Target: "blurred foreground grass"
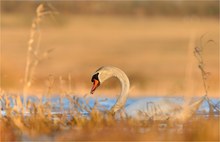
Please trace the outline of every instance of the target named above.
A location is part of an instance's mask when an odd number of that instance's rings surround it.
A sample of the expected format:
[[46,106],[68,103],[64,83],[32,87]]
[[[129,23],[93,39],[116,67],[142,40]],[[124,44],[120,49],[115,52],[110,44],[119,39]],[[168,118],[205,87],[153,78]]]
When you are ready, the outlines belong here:
[[[0,139],[2,141],[9,141],[32,140],[45,140],[68,141],[75,140],[82,141],[86,141],[119,140],[126,140],[133,141],[137,140],[148,141],[160,141],[164,140],[169,141],[219,141],[219,118],[211,119],[198,118],[187,123],[183,125],[177,126],[167,125],[166,122],[161,123],[157,122],[145,124],[129,124],[130,122],[126,120],[120,122],[112,121],[114,122],[109,124],[103,120],[101,122],[91,121],[87,121],[81,126],[78,124],[74,124],[70,130],[66,130],[61,126],[54,126],[54,128],[48,128],[49,124],[48,124],[43,127],[34,127],[38,125],[41,125],[42,121],[36,120],[30,123],[24,122],[26,125],[30,125],[33,127],[26,130],[30,132],[37,128],[39,131],[44,132],[48,129],[50,130],[49,133],[45,133],[41,135],[37,133],[33,135],[34,132],[25,139],[26,134],[15,125],[12,120],[8,118],[0,119],[0,125],[2,133]],[[61,131],[62,127],[65,130]],[[136,125],[142,125],[141,127]],[[48,123],[47,121],[43,123]]]
[[[6,98],[6,106],[5,110],[6,114],[5,116],[0,116],[0,131],[1,129],[0,141],[70,141],[74,140],[81,141],[86,141],[123,140],[136,141],[140,140],[145,141],[219,141],[219,112],[216,116],[211,113],[205,115],[195,115],[185,121],[179,121],[170,117],[168,120],[154,121],[148,118],[140,120],[125,116],[119,114],[123,114],[123,110],[119,113],[118,117],[116,117],[106,111],[99,111],[98,108],[100,104],[96,102],[94,107],[89,107],[88,105],[84,105],[80,103],[77,97],[73,98],[69,96],[68,99],[70,102],[69,107],[72,109],[54,115],[52,105],[50,102],[28,102],[26,108],[20,103],[20,99],[15,99],[17,103],[12,107],[10,106],[11,100]],[[89,113],[87,115],[83,115],[79,110],[85,110]],[[62,111],[62,104],[57,104]],[[21,112],[25,110],[25,114]],[[10,96],[8,93],[6,97]]]

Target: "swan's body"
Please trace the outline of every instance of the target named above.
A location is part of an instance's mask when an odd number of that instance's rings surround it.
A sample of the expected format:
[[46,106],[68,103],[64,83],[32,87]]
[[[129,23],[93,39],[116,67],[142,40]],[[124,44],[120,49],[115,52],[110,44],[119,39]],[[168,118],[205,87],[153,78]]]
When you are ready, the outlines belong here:
[[[171,118],[169,117],[180,119],[185,119],[190,117],[198,108],[203,101],[205,99],[203,98],[188,106],[183,108],[182,106],[176,103],[169,101],[150,102],[146,100],[141,100],[134,103],[126,107],[125,110],[126,115],[131,117],[140,118],[146,117],[150,118],[154,120],[163,120]],[[117,100],[116,104],[111,108],[111,113],[115,113],[119,110],[124,107],[125,104],[127,99],[130,86],[130,84],[129,80],[127,76],[123,71],[118,68],[110,66],[105,66],[100,68],[94,73],[94,74],[91,81],[93,82],[93,86],[91,92],[91,94],[93,94],[97,87],[109,78],[114,77],[118,78],[120,80],[122,87],[122,89],[118,99]],[[181,117],[184,115],[184,118]]]

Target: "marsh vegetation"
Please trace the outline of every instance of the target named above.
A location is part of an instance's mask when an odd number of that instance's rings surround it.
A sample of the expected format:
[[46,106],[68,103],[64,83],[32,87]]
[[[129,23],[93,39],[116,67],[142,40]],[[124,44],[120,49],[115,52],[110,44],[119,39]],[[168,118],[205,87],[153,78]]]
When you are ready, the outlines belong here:
[[[111,141],[116,140],[144,141],[148,140],[169,141],[207,141],[219,141],[219,135],[219,45],[219,26],[216,11],[220,9],[214,5],[219,2],[202,2],[198,7],[196,2],[176,3],[169,2],[163,8],[164,2],[153,3],[157,10],[147,9],[152,3],[142,2],[136,4],[127,2],[125,10],[120,10],[123,2],[109,4],[107,10],[100,8],[107,3],[91,2],[73,3],[75,10],[69,7],[71,3],[65,2],[62,7],[59,2],[50,4],[41,4],[30,2],[8,2],[4,1],[1,6],[1,60],[0,97],[1,103],[0,126],[0,141],[48,140],[55,141],[80,140],[78,141],[107,140]],[[156,96],[161,98],[172,97],[183,97],[187,103],[193,97],[209,96],[205,102],[205,107],[201,107],[189,120],[182,122],[175,120],[153,121],[149,119],[139,121],[129,117],[125,117],[121,114],[117,117],[109,113],[103,102],[107,102],[107,107],[112,107],[112,101],[106,101],[116,97],[120,89],[120,85],[117,80],[112,79],[98,90],[96,96],[89,96],[91,84],[90,79],[96,68],[104,65],[114,65],[125,70],[131,82],[130,103],[133,98],[140,99]],[[178,9],[176,13],[165,8],[170,6]],[[51,101],[57,97],[56,102]],[[84,7],[89,4],[89,8]],[[22,6],[27,7],[22,10]],[[16,4],[16,8],[12,9]],[[107,97],[107,99],[99,99]]]

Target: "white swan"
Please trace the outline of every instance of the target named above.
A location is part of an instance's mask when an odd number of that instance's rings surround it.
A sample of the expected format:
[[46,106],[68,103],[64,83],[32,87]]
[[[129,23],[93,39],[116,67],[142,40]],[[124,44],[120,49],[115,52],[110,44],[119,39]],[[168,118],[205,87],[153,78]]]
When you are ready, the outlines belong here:
[[[130,105],[125,108],[125,112],[128,116],[138,118],[142,118],[146,119],[146,117],[155,120],[165,120],[170,118],[174,118],[180,120],[184,120],[190,118],[195,112],[199,107],[205,98],[206,97],[203,97],[197,101],[186,107],[184,107],[176,103],[166,100],[161,101],[157,102],[150,102],[145,99],[143,100],[138,101]],[[93,75],[91,80],[93,83],[92,90],[91,88],[91,93],[92,95],[97,88],[97,87],[109,78],[114,77],[118,78],[121,83],[122,89],[118,99],[114,106],[109,110],[113,113],[114,113],[123,108],[125,104],[127,99],[130,86],[130,84],[129,80],[127,76],[123,71],[118,68],[110,66],[106,66],[99,68]]]

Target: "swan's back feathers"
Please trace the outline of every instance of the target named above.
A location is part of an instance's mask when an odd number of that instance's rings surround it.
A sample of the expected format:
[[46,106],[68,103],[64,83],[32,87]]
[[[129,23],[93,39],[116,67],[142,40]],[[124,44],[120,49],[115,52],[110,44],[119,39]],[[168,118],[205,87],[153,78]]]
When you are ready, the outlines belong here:
[[146,101],[148,100],[144,99],[136,102],[126,107],[126,112],[128,116],[138,118],[158,120],[164,120],[168,119],[168,118],[176,113],[179,113],[182,109],[181,105],[175,103],[167,100],[163,100],[156,102]]
[[180,104],[175,103],[168,100],[163,100],[156,102],[151,102],[146,99],[138,101],[126,107],[126,112],[127,116],[139,119],[148,120],[146,119],[159,120],[175,119],[177,120],[184,121],[190,118],[198,109],[201,105],[202,103],[205,99],[205,97],[202,97],[186,107],[185,107]]

